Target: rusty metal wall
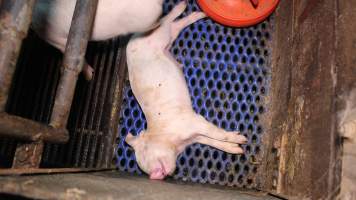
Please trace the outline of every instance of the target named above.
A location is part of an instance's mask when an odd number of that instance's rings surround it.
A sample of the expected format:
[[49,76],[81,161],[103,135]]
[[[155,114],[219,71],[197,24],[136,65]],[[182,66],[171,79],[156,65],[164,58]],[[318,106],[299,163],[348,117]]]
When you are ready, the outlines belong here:
[[[68,143],[63,145],[46,144],[41,165],[44,167],[107,167],[111,166],[112,149],[114,127],[111,123],[115,123],[115,116],[111,113],[116,109],[120,96],[115,94],[118,89],[119,79],[120,61],[121,53],[120,48],[121,44],[119,38],[105,42],[97,43],[90,43],[88,49],[86,57],[95,70],[95,75],[94,80],[88,82],[80,75],[67,127],[70,133],[70,139]],[[29,36],[25,39],[18,62],[7,108],[8,113],[17,115],[37,121],[45,123],[49,123],[55,97],[55,93],[59,78],[59,70],[62,63],[62,54],[58,51],[41,40],[31,31]],[[0,167],[10,167],[16,146],[16,141],[9,139],[0,139]]]
[[[338,193],[340,188],[342,145],[340,136],[336,129],[337,125],[336,111],[338,94],[343,91],[339,88],[348,88],[355,76],[355,65],[351,61],[355,54],[352,50],[352,30],[344,30],[339,25],[343,17],[348,18],[342,9],[345,1],[326,0],[322,1],[303,1],[294,0],[290,1],[281,1],[276,13],[272,61],[272,75],[270,108],[274,111],[269,115],[270,119],[270,145],[267,149],[270,155],[263,161],[265,174],[260,174],[264,182],[264,190],[268,190],[293,199],[334,199]],[[343,47],[345,40],[347,45]],[[347,7],[352,7],[350,3]]]

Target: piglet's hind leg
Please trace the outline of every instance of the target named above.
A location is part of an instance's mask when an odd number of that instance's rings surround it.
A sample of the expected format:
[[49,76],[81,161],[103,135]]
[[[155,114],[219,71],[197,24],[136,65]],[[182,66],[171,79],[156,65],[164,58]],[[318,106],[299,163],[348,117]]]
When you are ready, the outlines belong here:
[[225,142],[213,139],[203,136],[199,136],[196,138],[196,142],[203,144],[205,144],[216,148],[226,152],[228,153],[237,154],[241,154],[244,152],[243,150],[238,144],[234,143]]
[[193,124],[195,131],[199,135],[224,142],[234,143],[239,144],[243,144],[247,142],[247,138],[239,133],[234,131],[232,132],[228,132],[222,129],[217,127],[211,123],[206,120],[206,119],[199,115],[197,115],[194,121],[195,123]]

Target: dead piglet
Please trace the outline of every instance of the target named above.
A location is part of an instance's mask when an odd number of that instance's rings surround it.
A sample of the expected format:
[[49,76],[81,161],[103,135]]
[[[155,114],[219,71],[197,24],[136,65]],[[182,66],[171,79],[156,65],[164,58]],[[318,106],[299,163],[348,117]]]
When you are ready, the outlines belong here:
[[129,76],[132,90],[144,113],[148,124],[147,130],[143,131],[136,137],[129,133],[126,138],[126,142],[134,148],[137,161],[140,168],[145,172],[149,174],[151,179],[163,179],[164,177],[173,173],[176,167],[176,160],[178,155],[189,145],[196,143],[200,143],[212,146],[223,151],[235,154],[244,153],[239,144],[247,142],[247,139],[237,132],[228,132],[215,126],[207,121],[201,116],[194,112],[182,68],[169,53],[169,49],[183,28],[206,16],[200,12],[194,12],[188,16],[178,20],[175,19],[186,9],[186,2],[181,2],[165,17],[161,21],[161,25],[150,34],[142,35],[136,35],[132,38],[127,47],[127,57]]

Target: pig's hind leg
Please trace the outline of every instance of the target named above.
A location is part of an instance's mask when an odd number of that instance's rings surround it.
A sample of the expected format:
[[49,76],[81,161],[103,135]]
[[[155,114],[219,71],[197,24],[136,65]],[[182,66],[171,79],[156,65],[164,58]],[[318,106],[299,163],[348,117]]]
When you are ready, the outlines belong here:
[[236,144],[243,144],[247,142],[247,138],[244,136],[235,131],[230,132],[226,131],[223,129],[219,128],[213,124],[209,122],[203,117],[199,115],[196,115],[195,119],[191,127],[193,127],[194,132],[198,134],[198,136],[203,136],[214,140]]
[[195,141],[198,143],[199,143],[211,146],[221,150],[228,153],[237,154],[241,154],[244,152],[242,148],[239,145],[239,144],[227,142],[225,142],[217,140],[204,136],[198,136]]

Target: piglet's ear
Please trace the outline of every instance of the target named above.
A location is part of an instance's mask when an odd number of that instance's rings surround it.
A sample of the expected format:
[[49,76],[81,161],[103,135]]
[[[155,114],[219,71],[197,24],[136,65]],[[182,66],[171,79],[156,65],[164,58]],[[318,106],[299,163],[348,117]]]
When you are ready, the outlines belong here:
[[128,135],[127,135],[125,140],[127,144],[128,144],[133,147],[135,146],[137,142],[137,138],[134,136],[129,132]]

